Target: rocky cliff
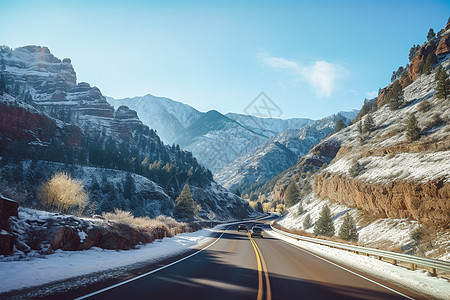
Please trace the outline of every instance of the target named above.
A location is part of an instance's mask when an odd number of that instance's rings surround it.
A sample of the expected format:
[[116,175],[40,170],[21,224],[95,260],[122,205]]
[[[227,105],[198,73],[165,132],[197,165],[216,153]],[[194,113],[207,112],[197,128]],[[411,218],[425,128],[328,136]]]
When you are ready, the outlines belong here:
[[369,183],[361,180],[357,180],[336,174],[322,173],[315,177],[313,185],[313,190],[316,195],[322,198],[331,199],[347,206],[357,208],[380,217],[386,217],[402,219],[405,218],[415,220],[428,225],[435,225],[449,229],[450,195],[450,182],[445,182],[445,178],[437,178],[424,183],[419,183],[399,181],[394,181],[386,184],[378,183]]

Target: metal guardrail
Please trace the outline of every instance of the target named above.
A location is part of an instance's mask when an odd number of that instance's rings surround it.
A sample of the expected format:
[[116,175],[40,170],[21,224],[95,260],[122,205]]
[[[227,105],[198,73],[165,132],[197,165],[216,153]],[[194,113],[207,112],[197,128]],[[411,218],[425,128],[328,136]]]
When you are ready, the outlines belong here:
[[437,276],[436,270],[441,270],[450,272],[450,262],[434,259],[420,257],[412,255],[399,253],[371,248],[345,244],[337,242],[302,236],[283,231],[275,228],[271,226],[272,230],[276,232],[296,239],[315,243],[349,251],[359,254],[363,254],[369,256],[375,256],[379,259],[385,258],[394,260],[393,261],[394,266],[399,262],[411,263],[410,270],[416,270],[418,265],[424,267],[430,268],[433,276]]

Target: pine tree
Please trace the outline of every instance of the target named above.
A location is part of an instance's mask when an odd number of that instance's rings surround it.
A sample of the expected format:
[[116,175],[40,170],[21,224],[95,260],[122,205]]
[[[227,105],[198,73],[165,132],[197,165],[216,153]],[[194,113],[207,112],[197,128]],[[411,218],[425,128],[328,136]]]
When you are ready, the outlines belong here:
[[354,178],[354,177],[358,176],[359,173],[361,169],[361,167],[358,161],[355,159],[352,163],[352,164],[349,170],[349,175]]
[[413,45],[410,50],[409,55],[409,62],[411,62],[415,56],[415,55],[420,48],[420,45]]
[[422,70],[422,74],[426,74],[429,75],[433,69],[434,66],[437,62],[437,58],[434,52],[432,52],[428,54],[423,67]]
[[292,181],[287,188],[285,192],[284,202],[287,207],[290,207],[296,204],[299,200],[299,195],[300,193],[296,183],[294,182],[296,181]]
[[312,225],[312,223],[311,218],[309,214],[308,213],[305,217],[304,221],[303,222],[303,226],[304,230],[305,230],[309,229]]
[[433,28],[430,28],[428,33],[427,36],[427,40],[429,41],[435,38],[436,36],[435,32],[434,32]]
[[325,236],[330,237],[334,236],[335,232],[334,226],[330,209],[329,209],[328,205],[324,205],[317,221],[314,228],[314,234],[317,235]]
[[339,237],[344,240],[351,241],[357,241],[358,239],[358,235],[356,225],[352,216],[348,213],[344,216],[344,220],[340,228],[339,233]]
[[300,215],[304,213],[304,209],[302,203],[300,202],[297,209],[297,215]]
[[436,91],[437,91],[436,95],[438,99],[447,99],[447,98],[450,94],[450,79],[446,71],[440,66],[435,76],[435,80],[437,81]]
[[403,101],[403,97],[402,94],[399,94],[390,99],[389,104],[389,108],[393,111],[399,109]]
[[130,200],[133,195],[135,194],[136,190],[135,182],[134,179],[130,173],[127,173],[125,180],[123,184],[123,195],[125,198],[126,199]]
[[368,133],[373,131],[375,127],[375,124],[373,119],[370,113],[366,116],[363,126],[363,133]]
[[420,129],[418,126],[418,122],[414,114],[410,114],[408,118],[407,123],[406,136],[409,142],[415,141],[419,139],[420,137]]
[[338,132],[346,127],[344,121],[340,118],[339,118],[336,123],[336,128],[334,132],[336,132],[334,133]]
[[198,210],[199,212],[199,207],[195,201],[193,197],[189,187],[186,183],[182,191],[176,200],[176,203],[174,212],[174,216],[177,218],[182,218],[193,219],[193,217],[197,216]]

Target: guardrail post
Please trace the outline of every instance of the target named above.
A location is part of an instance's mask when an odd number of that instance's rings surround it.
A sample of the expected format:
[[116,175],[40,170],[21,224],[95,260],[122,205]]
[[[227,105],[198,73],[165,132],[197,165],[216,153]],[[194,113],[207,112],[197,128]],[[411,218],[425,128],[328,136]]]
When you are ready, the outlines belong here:
[[417,267],[415,263],[411,263],[410,271],[411,269],[411,271],[415,271],[417,268]]
[[393,261],[393,265],[396,266],[397,266],[397,260],[395,258]]
[[436,268],[431,268],[431,276],[436,277],[437,275]]

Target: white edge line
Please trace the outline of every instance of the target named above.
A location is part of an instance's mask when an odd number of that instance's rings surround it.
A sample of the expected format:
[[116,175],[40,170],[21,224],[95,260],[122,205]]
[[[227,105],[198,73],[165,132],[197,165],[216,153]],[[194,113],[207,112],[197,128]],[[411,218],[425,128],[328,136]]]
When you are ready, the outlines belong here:
[[224,226],[229,225],[222,233],[214,242],[203,248],[189,255],[171,263],[146,273],[137,276],[129,279],[96,291],[73,299],[76,300],[80,300],[85,299],[90,297],[104,292],[133,281],[149,275],[176,264],[193,256],[207,249],[216,243],[223,235],[228,229],[231,225],[239,223],[243,223],[252,222],[270,217],[272,215],[266,216],[257,219],[239,222],[235,222],[226,224],[221,224],[217,226]]
[[357,276],[367,280],[375,284],[400,295],[408,299],[415,300],[415,298],[413,298],[382,284],[364,276],[350,270],[324,258],[315,254],[310,251],[304,249],[287,241],[280,239],[275,236],[271,234],[272,236],[285,243],[293,247],[308,253],[309,254],[314,256],[335,266],[351,273]]
[[88,298],[106,291],[128,283],[146,276],[159,271],[166,268],[176,264],[189,258],[207,249],[216,243],[223,235],[228,229],[227,227],[222,233],[215,241],[204,248],[201,249],[189,255],[171,263],[146,273],[140,275],[129,279],[110,286],[96,291],[80,297],[74,298],[74,300],[79,300]]

